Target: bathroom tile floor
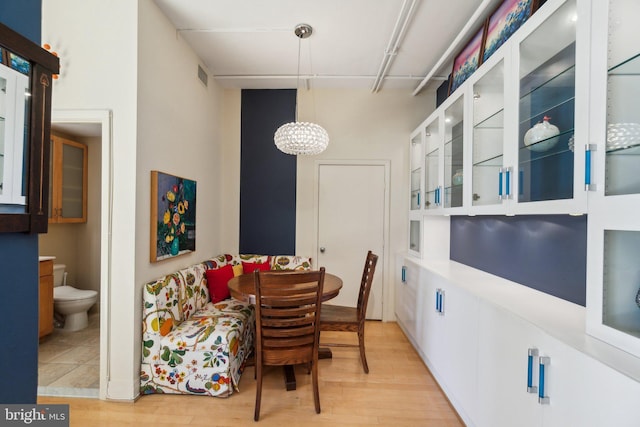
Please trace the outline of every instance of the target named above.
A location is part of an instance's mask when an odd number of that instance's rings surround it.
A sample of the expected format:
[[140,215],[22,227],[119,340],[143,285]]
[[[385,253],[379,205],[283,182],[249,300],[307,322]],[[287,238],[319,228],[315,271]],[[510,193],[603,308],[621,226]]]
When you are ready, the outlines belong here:
[[38,374],[38,395],[47,396],[74,396],[97,397],[99,388],[99,366],[100,354],[99,313],[89,314],[89,326],[85,329],[75,332],[67,332],[55,327],[53,333],[42,338],[39,345]]

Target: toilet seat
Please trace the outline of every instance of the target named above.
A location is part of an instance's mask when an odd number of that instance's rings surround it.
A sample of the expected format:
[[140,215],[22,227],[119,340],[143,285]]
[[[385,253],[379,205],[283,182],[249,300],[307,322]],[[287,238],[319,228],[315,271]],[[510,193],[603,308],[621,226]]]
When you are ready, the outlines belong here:
[[84,290],[75,288],[67,285],[68,286],[62,286],[54,287],[54,301],[72,301],[83,300],[95,297],[97,295],[97,291],[93,290]]

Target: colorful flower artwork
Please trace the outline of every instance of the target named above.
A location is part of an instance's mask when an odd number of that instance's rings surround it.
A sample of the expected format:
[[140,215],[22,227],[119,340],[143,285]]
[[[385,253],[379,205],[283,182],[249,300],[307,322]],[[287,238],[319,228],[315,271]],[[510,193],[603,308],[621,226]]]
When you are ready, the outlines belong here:
[[196,182],[191,180],[152,170],[151,181],[152,194],[151,209],[151,261],[154,262],[187,253],[195,250],[195,232]]

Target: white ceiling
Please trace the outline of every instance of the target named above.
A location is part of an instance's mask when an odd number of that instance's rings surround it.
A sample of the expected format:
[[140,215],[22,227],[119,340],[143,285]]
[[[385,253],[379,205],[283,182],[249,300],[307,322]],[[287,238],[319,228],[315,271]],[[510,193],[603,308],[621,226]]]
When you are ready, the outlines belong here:
[[[382,90],[386,88],[403,89],[414,92],[450,46],[465,42],[455,39],[470,18],[484,18],[498,0],[154,0],[176,28],[179,35],[193,48],[213,77],[223,87],[253,89],[296,88],[296,79],[299,41],[293,31],[297,24],[306,23],[313,27],[313,36],[301,41],[300,88],[310,80],[312,88],[360,88],[373,89],[377,81],[376,77],[385,64],[385,56],[390,60],[385,77],[378,86]],[[438,68],[436,77],[446,77],[448,64]],[[402,23],[406,20],[407,24],[403,32]],[[395,39],[398,45],[394,52]]]

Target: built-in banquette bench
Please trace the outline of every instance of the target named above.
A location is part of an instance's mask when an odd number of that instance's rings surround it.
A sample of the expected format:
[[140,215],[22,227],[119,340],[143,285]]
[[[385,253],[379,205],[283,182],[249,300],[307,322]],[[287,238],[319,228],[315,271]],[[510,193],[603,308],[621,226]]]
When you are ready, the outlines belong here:
[[311,269],[311,258],[292,256],[234,255],[225,254],[180,270],[148,283],[143,288],[141,394],[164,393],[205,395],[226,397],[238,390],[239,381],[247,359],[253,351],[255,332],[255,309],[248,303],[230,298],[226,282],[235,275],[252,272],[256,269],[289,270]]

